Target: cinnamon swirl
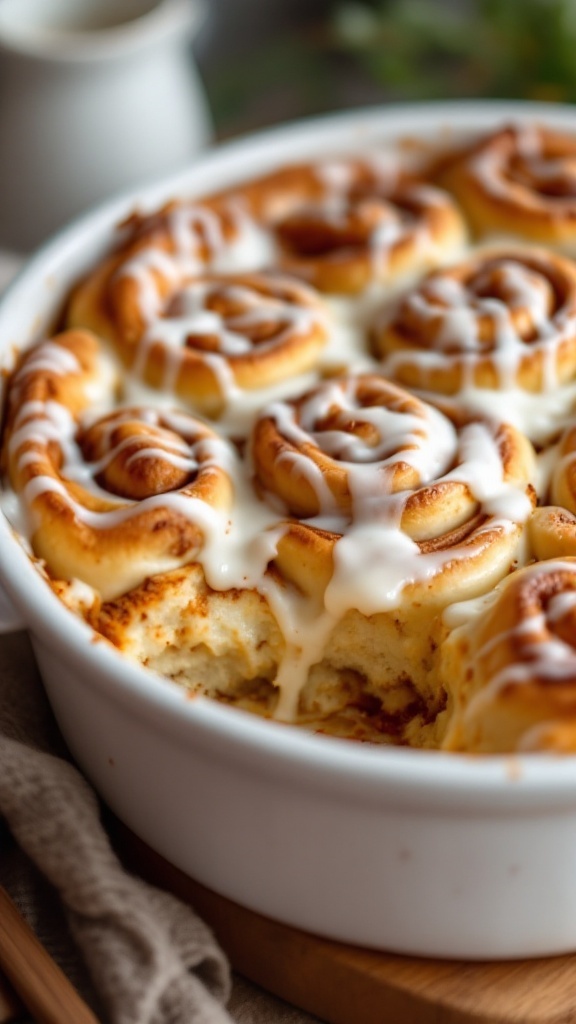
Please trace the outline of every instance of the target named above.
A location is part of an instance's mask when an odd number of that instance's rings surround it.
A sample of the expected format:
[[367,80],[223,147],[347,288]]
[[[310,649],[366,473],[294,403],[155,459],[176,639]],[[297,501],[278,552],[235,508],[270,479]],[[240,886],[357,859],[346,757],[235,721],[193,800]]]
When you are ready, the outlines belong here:
[[67,332],[35,347],[24,357],[13,378],[9,398],[5,447],[10,479],[29,520],[32,547],[53,575],[66,579],[77,578],[96,588],[104,601],[131,589],[148,576],[194,560],[202,546],[206,532],[215,530],[233,500],[230,474],[233,452],[204,424],[182,412],[144,408],[116,408],[101,415],[94,411],[95,403],[110,403],[110,392],[95,338],[86,332]]
[[450,267],[433,272],[390,308],[384,310],[374,328],[374,345],[382,357],[385,372],[406,386],[452,395],[467,387],[502,389],[517,387],[533,393],[540,393],[574,380],[576,376],[576,263],[548,250],[516,247],[478,252],[469,259]]
[[[150,386],[178,396],[193,407],[211,416],[218,416],[236,391],[264,388],[310,369],[314,364],[327,339],[327,314],[315,294],[304,285],[278,272],[229,275],[203,274],[184,280],[171,268],[159,267],[146,250],[141,250],[116,269],[107,282],[110,316],[104,336],[111,338],[124,363]],[[71,321],[86,319],[76,304]]]
[[456,159],[449,160],[440,177],[440,182],[456,196],[475,232],[481,237],[489,234],[512,235],[531,241],[558,246],[573,251],[576,243],[576,138],[540,125],[528,124],[505,127],[489,134]]
[[450,692],[452,704],[450,723],[443,745],[444,749],[483,753],[499,753],[534,750],[549,750],[576,753],[576,652],[573,645],[576,632],[576,558],[566,558],[561,560],[543,561],[519,570],[501,584],[484,609],[472,613],[467,621],[455,628],[444,644],[440,674]]
[[464,223],[457,208],[446,193],[423,181],[401,174],[387,162],[350,160],[326,162],[291,169],[287,202],[276,205],[276,196],[286,188],[286,174],[272,176],[261,183],[267,215],[281,250],[280,262],[287,270],[300,276],[323,292],[357,294],[372,282],[389,283],[406,274],[421,271],[446,259],[460,249],[466,238]]
[[[348,665],[368,679],[374,679],[374,669],[363,658],[378,652],[378,685],[368,689],[373,697],[381,696],[409,677],[418,694],[429,694],[437,641],[442,632],[438,614],[448,603],[484,592],[506,574],[519,556],[520,544],[533,502],[533,453],[530,444],[513,427],[482,422],[453,423],[435,409],[375,374],[332,378],[296,400],[272,404],[256,421],[253,438],[253,457],[257,482],[262,493],[292,516],[279,540],[274,565],[283,578],[298,589],[315,624],[320,620],[323,632],[321,657],[316,643],[307,640],[304,645],[318,660],[331,658],[331,651],[342,648],[341,636],[357,634],[347,650]],[[300,640],[307,636],[304,616],[300,626]]]

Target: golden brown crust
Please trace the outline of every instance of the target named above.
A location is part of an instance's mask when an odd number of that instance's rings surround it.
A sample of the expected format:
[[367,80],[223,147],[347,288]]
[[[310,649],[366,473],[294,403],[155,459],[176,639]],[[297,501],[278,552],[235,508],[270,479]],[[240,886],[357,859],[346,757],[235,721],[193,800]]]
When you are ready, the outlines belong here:
[[67,579],[77,577],[97,589],[104,598],[129,589],[150,573],[195,559],[203,543],[203,532],[196,521],[186,514],[186,499],[209,503],[215,510],[229,508],[232,498],[231,484],[224,464],[218,465],[217,449],[224,444],[209,428],[186,414],[135,407],[121,408],[84,425],[83,416],[89,409],[98,377],[99,351],[93,335],[70,331],[30,350],[21,362],[10,387],[5,445],[11,485],[20,497],[31,524],[31,539],[34,552],[45,560],[52,574]]
[[[280,498],[289,514],[305,519],[335,511],[354,519],[354,500],[364,503],[395,494],[404,494],[400,522],[405,533],[420,543],[457,530],[478,513],[478,505],[468,486],[459,479],[441,480],[424,478],[413,456],[424,456],[442,424],[441,415],[428,404],[377,374],[361,374],[332,378],[309,392],[257,417],[253,433],[252,450],[256,479],[262,491]],[[497,429],[495,441],[505,480],[529,483],[532,466],[532,449],[520,433],[510,426],[502,423]],[[354,496],[354,466],[371,468],[371,484],[364,483],[361,496]],[[456,446],[459,429],[469,425],[465,417],[454,426],[455,462],[444,466],[442,476],[459,464]],[[380,409],[391,417],[380,424],[369,413]],[[382,424],[389,424],[390,436],[382,435]]]
[[[362,416],[362,409],[379,408],[389,409],[399,416],[422,417],[422,430],[403,448],[407,453],[425,442],[428,429],[423,402],[376,374],[365,374],[360,376],[335,378],[289,403],[297,430],[298,442],[285,433],[274,417],[265,413],[257,418],[253,438],[253,448],[256,476],[261,487],[281,498],[290,514],[305,518],[318,515],[321,510],[320,490],[314,486],[314,467],[328,488],[339,511],[351,516],[353,499],[350,489],[347,460],[354,461],[354,456],[344,451],[332,455],[322,447],[322,435],[330,439],[334,430],[348,434],[351,441],[357,438],[363,448],[374,450],[374,490],[378,491],[378,477],[386,477],[386,482],[381,485],[387,492],[394,493],[414,488],[418,482],[418,475],[414,467],[400,457],[393,447],[387,446],[385,459],[380,452],[382,439],[376,426]],[[319,414],[313,416],[313,422],[302,428],[302,414],[314,403],[318,404]],[[394,453],[396,457],[392,465],[388,464]]]
[[323,197],[316,197],[313,189],[302,205],[276,222],[275,229],[282,251],[281,263],[287,270],[300,276],[323,292],[346,294],[360,293],[371,281],[389,283],[406,273],[425,269],[437,263],[440,252],[449,253],[464,241],[465,229],[458,211],[443,194],[417,181],[403,181],[390,185],[371,168],[358,164],[351,167],[349,188],[341,195],[336,213],[333,205]]
[[160,390],[170,387],[179,398],[208,415],[218,416],[227,404],[227,386],[251,391],[264,388],[313,368],[327,340],[326,313],[316,295],[304,285],[278,272],[230,275],[199,274],[187,282],[175,274],[152,268],[146,288],[153,289],[155,309],[149,324],[144,320],[139,279],[129,273],[129,261],[120,265],[115,257],[111,264],[97,271],[78,293],[70,313],[70,322],[93,323],[113,345],[125,365],[138,373],[146,383]]
[[[338,514],[344,535],[348,524],[361,523],[369,510],[384,531],[397,520],[404,536],[414,542],[413,564],[406,566],[406,581],[396,605],[400,612],[420,601],[436,609],[482,592],[508,572],[515,559],[521,527],[503,523],[501,517],[484,508],[465,479],[465,435],[476,428],[463,416],[457,424],[444,423],[435,409],[374,373],[336,378],[258,418],[253,433],[252,456],[259,493],[281,501],[291,518],[278,542],[274,564],[280,574],[321,609],[333,571],[337,545],[342,535],[322,527],[322,515]],[[526,494],[528,509],[536,500],[530,481],[533,474],[533,449],[523,436],[509,424],[482,425],[477,429],[488,432],[490,452],[497,458],[505,485]],[[454,432],[452,457],[435,476],[429,472],[438,456],[433,445],[441,428]],[[392,416],[379,422],[371,413],[379,409]],[[420,556],[428,559],[426,572],[415,567]],[[380,433],[389,423],[390,437]]]
[[434,272],[401,298],[393,309],[386,310],[373,329],[375,351],[384,358],[386,371],[405,386],[452,395],[467,386],[504,390],[514,385],[535,394],[549,388],[552,380],[558,387],[576,377],[576,263],[548,250],[519,247],[503,249],[483,251],[456,265]]
[[494,234],[512,235],[542,244],[557,245],[572,249],[576,243],[576,141],[573,136],[548,129],[543,126],[530,125],[523,127],[510,126],[495,131],[472,145],[468,151],[446,162],[438,180],[457,197],[478,236]]
[[451,694],[453,713],[444,743],[445,749],[492,753],[543,749],[576,752],[574,723],[576,716],[576,558],[543,561],[517,571],[502,584],[489,607],[452,633],[444,645],[439,673]]

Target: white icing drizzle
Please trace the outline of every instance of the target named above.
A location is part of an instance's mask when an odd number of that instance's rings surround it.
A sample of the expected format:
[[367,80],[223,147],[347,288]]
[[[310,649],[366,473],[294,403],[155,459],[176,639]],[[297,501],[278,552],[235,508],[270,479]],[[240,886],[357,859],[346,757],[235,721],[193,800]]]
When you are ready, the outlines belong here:
[[[298,375],[271,386],[250,391],[237,387],[232,372],[225,361],[208,353],[204,358],[213,370],[215,376],[221,375],[221,390],[228,395],[228,404],[218,419],[217,430],[221,435],[241,440],[248,434],[255,417],[263,407],[269,403],[301,393],[313,386],[317,379],[316,373],[312,372]],[[150,387],[133,375],[127,375],[122,384],[122,401],[127,404],[150,405],[160,408],[172,408],[174,404],[174,394],[167,389],[163,391]]]
[[[523,189],[523,199],[529,207],[545,203],[552,208],[573,203],[576,195],[576,169],[573,159],[548,156],[543,147],[544,139],[536,124],[525,122],[513,125],[513,133],[505,151],[499,145],[493,146],[489,143],[485,148],[481,148],[470,160],[470,170],[485,191],[501,199],[508,200],[513,190],[516,194],[520,185]],[[539,195],[537,188],[532,190],[529,183],[530,177],[541,183],[565,179],[567,195]],[[524,166],[514,169],[510,163],[516,153]]]
[[292,589],[282,588],[268,576],[259,587],[267,599],[278,623],[283,631],[286,645],[274,682],[280,692],[274,716],[279,720],[290,722],[296,718],[300,693],[312,666],[322,660],[330,634],[337,623],[337,618],[327,609],[320,611],[307,600]]
[[[327,312],[309,289],[292,279],[276,273],[259,277],[256,281],[184,275],[173,256],[169,257],[170,269],[164,276],[170,282],[176,298],[166,309],[153,274],[157,259],[153,250],[125,264],[122,273],[131,275],[138,285],[139,310],[144,326],[131,370],[134,377],[144,379],[152,349],[161,348],[163,354],[161,390],[173,394],[177,390],[181,372],[192,355],[210,369],[217,392],[224,401],[225,415],[230,411],[232,420],[247,420],[243,410],[245,390],[238,385],[232,366],[235,359],[265,358],[270,351],[278,351],[327,328]],[[249,270],[250,260],[247,255],[243,270]],[[219,260],[215,258],[209,266],[218,268]],[[166,254],[160,254],[160,265],[166,261]],[[254,402],[248,398],[246,403],[250,410]],[[285,392],[284,380],[280,387]],[[202,269],[198,264],[196,274]]]
[[[48,458],[47,449],[51,442],[57,441],[64,460],[58,475],[36,474],[23,486],[20,503],[29,514],[28,532],[33,532],[38,522],[33,507],[36,496],[51,492],[59,494],[79,521],[98,531],[114,528],[143,511],[160,507],[184,516],[199,526],[205,540],[201,558],[209,585],[218,590],[234,587],[255,587],[261,583],[267,564],[274,553],[278,529],[278,517],[263,503],[256,501],[250,482],[233,447],[220,437],[194,437],[194,419],[182,412],[147,410],[119,409],[103,431],[109,437],[119,424],[136,418],[157,428],[162,418],[166,428],[182,435],[183,439],[150,435],[145,448],[135,452],[131,460],[158,458],[193,475],[199,467],[221,466],[231,480],[234,492],[234,514],[215,508],[188,494],[175,492],[153,495],[137,501],[112,494],[96,481],[121,451],[134,442],[132,437],[115,445],[98,460],[85,463],[76,440],[78,426],[66,406],[51,401],[25,403],[18,412],[9,446],[10,455],[16,456],[19,469]],[[65,362],[71,372],[78,369],[77,362],[62,360],[56,344],[31,359],[33,366],[43,365],[54,373]],[[74,498],[66,485],[66,480],[75,481],[93,498],[104,498],[110,507],[103,511],[93,511]],[[93,425],[94,414],[87,416],[86,425]],[[23,372],[31,372],[28,364]]]
[[331,374],[346,369],[359,371],[373,369],[374,360],[362,339],[368,332],[374,309],[382,304],[382,287],[371,286],[359,297],[352,299],[342,296],[325,296],[324,301],[328,313],[327,320],[329,327],[328,343],[319,358],[319,369],[321,373]]
[[[398,368],[416,359],[421,366],[430,370],[449,368],[456,356],[463,369],[463,388],[474,389],[474,371],[479,357],[489,354],[497,374],[500,390],[514,390],[521,363],[528,353],[539,353],[542,359],[544,393],[558,387],[557,355],[562,346],[576,338],[576,316],[573,299],[569,309],[565,303],[556,309],[552,285],[531,266],[507,256],[496,260],[492,257],[488,266],[477,271],[468,282],[437,274],[427,280],[425,284],[404,296],[401,303],[420,325],[423,335],[432,338],[431,347],[410,351],[394,351],[383,360],[383,371],[394,375]],[[488,274],[496,266],[498,271],[503,298],[482,294]],[[515,319],[522,313],[530,325],[530,335],[527,341],[519,331]],[[381,316],[381,327],[393,321],[397,313],[397,307],[392,307]],[[479,326],[488,322],[493,336],[488,346]]]
[[[472,556],[471,547],[457,547],[423,553],[401,527],[402,517],[412,491],[391,492],[390,475],[399,463],[411,465],[419,477],[418,487],[452,482],[464,484],[488,518],[485,528],[477,530],[479,549],[484,531],[498,529],[505,534],[526,521],[533,508],[522,486],[504,480],[501,457],[493,427],[475,422],[464,427],[458,436],[452,424],[434,408],[423,406],[420,416],[380,406],[364,408],[357,401],[357,380],[351,378],[346,382],[329,381],[298,406],[286,403],[276,403],[264,412],[276,423],[279,433],[298,448],[294,451],[282,452],[279,457],[295,466],[315,492],[320,512],[307,523],[341,534],[334,551],[334,572],[325,596],[325,607],[335,621],[352,607],[367,615],[397,606],[404,588],[439,574],[447,564]],[[300,449],[304,443],[316,445],[345,467],[352,504],[352,516],[342,515],[321,471]],[[379,440],[368,445],[345,429],[350,422],[365,422],[376,428]],[[314,429],[319,421],[335,408],[339,409],[339,421],[331,430]]]
[[[511,424],[537,445],[548,445],[573,419],[576,406],[576,381],[541,394],[535,394],[516,387],[499,389],[479,388],[466,386],[457,395],[457,405],[466,408],[471,414],[487,417],[495,421],[503,421]],[[545,463],[553,458],[553,453],[543,452],[542,465],[544,473],[549,472]],[[419,392],[421,398],[437,399],[438,395],[430,395],[425,392]],[[544,486],[544,482],[536,488],[541,493],[540,487]]]
[[373,273],[376,278],[387,265],[390,255],[398,244],[409,238],[413,248],[415,262],[433,257],[443,251],[446,245],[445,240],[437,241],[426,216],[429,209],[436,207],[443,208],[446,204],[446,198],[444,194],[430,186],[412,186],[405,194],[405,198],[416,208],[414,212],[391,204],[389,217],[382,220],[375,230],[370,240],[370,245]]
[[[473,696],[464,712],[465,718],[473,718],[488,704],[497,698],[506,686],[527,684],[536,679],[558,683],[573,684],[576,680],[576,648],[551,632],[556,624],[576,607],[576,590],[571,588],[550,596],[545,610],[540,610],[520,620],[512,627],[496,632],[475,653],[475,660],[479,662],[500,644],[517,639],[522,641],[522,660],[507,663],[485,683],[481,690]],[[550,560],[545,562],[540,562],[523,570],[526,579],[556,573],[566,574],[576,579],[576,565],[560,560]],[[494,605],[501,595],[505,582],[490,597],[467,609],[470,616],[462,619],[448,617],[448,623],[457,626],[464,619],[466,630],[473,630],[478,616]]]
[[62,346],[48,340],[33,350],[27,360],[25,367],[21,369],[17,379],[22,380],[25,376],[41,372],[48,372],[62,377],[68,374],[76,374],[81,372],[81,368],[77,358],[74,353]]
[[[551,494],[552,498],[562,479],[567,477],[570,472],[571,467],[576,461],[576,452],[572,451],[557,456],[557,460],[554,464],[550,478]],[[556,446],[558,450],[559,445]]]
[[[117,271],[120,275],[141,278],[150,277],[149,271],[155,267],[170,280],[182,280],[192,278],[207,268],[216,273],[258,270],[274,261],[275,251],[273,239],[248,213],[240,198],[229,199],[222,214],[200,204],[179,203],[164,215],[164,226],[171,248],[169,252],[152,245],[143,247]],[[231,223],[231,237],[226,237],[223,225],[223,215],[227,215]]]
[[453,630],[475,620],[492,606],[498,598],[500,588],[496,587],[487,593],[475,598],[452,603],[444,609],[442,617],[444,622],[450,630]]
[[[151,346],[161,343],[166,357],[162,389],[173,393],[189,345],[203,362],[210,367],[229,406],[241,390],[237,385],[228,358],[248,355],[256,348],[260,354],[282,347],[291,339],[305,336],[317,326],[324,326],[324,319],[321,309],[302,304],[274,293],[274,284],[271,280],[271,294],[263,294],[250,287],[236,283],[226,285],[219,281],[200,279],[189,283],[179,292],[178,313],[160,317],[154,315],[147,317],[147,326],[138,348],[138,353],[132,369],[136,376],[142,377]],[[242,312],[223,314],[210,308],[210,302],[217,296],[221,296],[225,303],[241,304]],[[251,336],[261,324],[274,325],[266,340],[253,343]],[[204,349],[203,340],[210,347]]]
[[[138,309],[145,326],[132,371],[137,376],[141,376],[152,344],[159,342],[164,346],[167,356],[162,390],[173,392],[181,365],[183,349],[189,335],[218,335],[216,352],[203,354],[204,361],[210,365],[229,402],[234,399],[236,391],[233,377],[225,363],[225,356],[248,352],[250,345],[243,331],[257,325],[258,307],[246,288],[241,297],[252,306],[244,315],[226,324],[221,317],[203,306],[217,286],[195,280],[202,273],[222,274],[258,270],[275,262],[274,237],[249,216],[240,198],[230,198],[224,211],[232,221],[232,236],[228,239],[224,232],[222,216],[212,209],[198,205],[179,204],[164,215],[165,229],[171,248],[167,251],[154,244],[144,246],[118,269],[117,276],[133,279],[137,285]],[[284,338],[289,331],[301,332],[312,317],[312,311],[276,298],[276,309],[271,311],[272,299],[265,300],[268,312],[284,325]],[[164,310],[165,303],[156,275],[178,293],[181,309],[179,316]],[[238,298],[237,289],[230,285],[229,299]]]
[[[296,213],[316,219],[321,219],[336,231],[345,232],[355,208],[364,205],[367,213],[365,226],[367,233],[365,241],[370,260],[373,281],[378,281],[387,270],[391,255],[398,246],[409,240],[412,249],[414,262],[441,260],[454,256],[462,241],[456,238],[436,237],[429,215],[434,209],[445,209],[450,202],[446,194],[439,189],[425,184],[402,185],[400,160],[396,154],[373,154],[364,159],[359,167],[344,161],[325,161],[316,165],[314,174],[324,187],[324,194],[309,201],[302,201]],[[333,253],[327,252],[319,259],[338,259],[338,246]],[[362,170],[372,173],[373,182],[362,182]],[[374,222],[370,228],[370,214]]]
[[[300,406],[297,420],[295,405],[277,402],[265,411],[276,422],[279,432],[296,446],[311,442],[338,461],[346,464],[351,495],[359,499],[354,505],[354,516],[362,515],[368,495],[376,490],[379,495],[387,493],[386,472],[387,466],[393,470],[400,459],[414,468],[423,483],[436,478],[448,465],[455,452],[455,431],[450,421],[430,406],[422,406],[422,415],[411,414],[382,405],[363,407],[358,399],[358,385],[360,378],[350,377],[346,381],[334,380],[313,391]],[[349,433],[347,428],[351,422],[367,424],[375,429],[378,442],[366,444],[356,433]],[[321,428],[319,432],[314,427],[334,409],[338,408],[338,419],[332,431]],[[318,492],[321,514],[328,514],[333,510],[323,505],[322,494]],[[306,474],[310,461],[301,456],[301,468]],[[374,463],[378,464],[378,474],[375,473]],[[316,477],[315,467],[309,471]]]
[[562,618],[572,610],[576,605],[576,590],[554,595],[551,599],[548,604],[546,615],[547,620],[552,624]]
[[[254,306],[224,323],[205,306],[210,286],[197,275],[258,270],[274,264],[277,256],[271,235],[258,227],[239,201],[230,208],[237,230],[232,240],[225,239],[219,217],[207,207],[186,205],[175,207],[167,221],[174,252],[143,248],[120,271],[137,282],[140,311],[147,326],[134,371],[141,374],[150,344],[160,340],[168,353],[162,391],[149,388],[133,377],[123,381],[122,403],[154,405],[141,417],[156,426],[161,413],[176,435],[186,436],[186,414],[168,411],[181,364],[183,341],[191,334],[207,339],[218,333],[219,349],[202,352],[229,404],[217,428],[223,439],[199,440],[197,447],[172,439],[161,448],[161,457],[174,467],[194,473],[199,462],[222,466],[232,482],[234,505],[231,514],[174,491],[135,501],[111,495],[95,480],[127,445],[123,441],[94,463],[83,464],[76,440],[77,426],[66,407],[51,402],[23,405],[11,440],[10,453],[18,452],[25,441],[44,448],[56,440],[64,453],[60,477],[34,476],[24,488],[17,507],[7,496],[3,507],[16,528],[21,530],[20,510],[33,504],[36,495],[52,491],[63,496],[80,520],[98,530],[106,530],[147,508],[161,507],[186,517],[199,526],[205,540],[198,557],[209,585],[216,590],[254,588],[266,597],[284,635],[286,649],[275,680],[280,692],[277,717],[292,721],[309,669],[322,657],[331,631],[351,607],[368,616],[397,607],[407,586],[429,581],[452,563],[475,553],[470,546],[424,553],[400,525],[410,492],[392,493],[391,478],[398,460],[411,466],[423,486],[436,482],[465,484],[474,500],[490,518],[486,527],[508,533],[527,520],[531,507],[522,487],[505,482],[494,430],[486,424],[472,424],[457,434],[450,421],[428,405],[420,416],[382,407],[362,408],[357,401],[354,377],[345,389],[333,381],[304,404],[299,424],[289,397],[303,394],[319,377],[309,373],[250,394],[239,389],[225,357],[249,351],[248,334],[270,310]],[[245,438],[257,413],[264,407],[294,444],[311,439],[347,467],[352,498],[352,515],[342,515],[321,472],[299,452],[287,456],[315,489],[321,511],[308,524],[337,533],[333,573],[321,611],[265,572],[285,531],[285,518],[275,505],[255,498],[249,457],[241,460],[225,436]],[[357,299],[328,299],[329,338],[320,369],[374,370],[377,364],[368,354],[365,333],[375,305],[389,292],[375,285]],[[317,169],[327,191],[323,210],[339,224],[353,180],[347,162],[324,162]],[[49,371],[63,376],[79,372],[77,360],[55,343],[44,343],[36,349],[21,372]],[[378,227],[369,243],[375,265],[404,233],[415,229],[409,218],[393,216]],[[457,337],[465,350],[475,352],[478,344],[468,317],[457,312],[457,296],[446,303],[454,307],[443,337],[447,348]],[[316,309],[278,304],[279,332],[304,333],[319,314]],[[82,422],[86,428],[114,403],[110,374],[104,374],[100,385],[87,385],[97,409],[88,411]],[[163,315],[155,274],[170,282],[185,281],[176,314]],[[105,497],[112,507],[104,512],[89,511],[68,493],[66,479],[82,485],[93,497]],[[374,447],[347,433],[346,419],[361,419],[378,431],[378,441]],[[337,399],[343,422],[332,431],[315,431],[314,424]],[[506,311],[491,305],[489,310],[502,334],[504,353],[512,348]],[[536,418],[537,399],[523,393],[522,424]],[[423,204],[444,203],[443,194],[420,186],[418,195]],[[512,268],[509,274],[510,291],[523,302],[525,286]],[[416,228],[417,245],[435,251],[427,227]],[[133,455],[132,460],[157,458],[158,449],[153,442]],[[507,397],[494,393],[490,409],[505,403],[506,418],[514,422]],[[537,300],[536,316],[545,334],[549,327],[544,308]],[[382,177],[391,189],[397,170],[382,167]],[[556,392],[544,418],[551,421],[559,408]],[[34,451],[19,454],[20,468],[35,462]],[[576,398],[576,384],[566,399],[566,407]],[[228,297],[239,298],[236,284]],[[478,530],[478,548],[483,544],[482,529]]]

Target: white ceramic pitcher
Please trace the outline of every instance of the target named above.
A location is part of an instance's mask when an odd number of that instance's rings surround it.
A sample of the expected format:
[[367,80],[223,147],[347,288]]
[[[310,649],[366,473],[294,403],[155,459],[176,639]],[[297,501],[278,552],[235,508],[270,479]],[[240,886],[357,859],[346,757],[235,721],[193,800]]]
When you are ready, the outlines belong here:
[[206,102],[190,50],[190,40],[199,23],[199,0],[0,0],[0,248],[25,252],[37,245],[53,230],[80,211],[116,191],[182,167],[210,140],[210,125]]

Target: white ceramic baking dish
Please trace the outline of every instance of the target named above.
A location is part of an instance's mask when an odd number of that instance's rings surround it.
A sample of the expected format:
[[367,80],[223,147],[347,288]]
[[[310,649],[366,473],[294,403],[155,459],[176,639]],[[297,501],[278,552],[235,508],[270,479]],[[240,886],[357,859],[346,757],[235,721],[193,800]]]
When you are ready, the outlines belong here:
[[[205,885],[257,911],[324,936],[392,951],[441,957],[506,958],[576,951],[576,758],[543,756],[479,758],[366,746],[309,734],[201,698],[189,699],[181,689],[126,661],[64,608],[42,580],[0,516],[0,578],[18,614],[28,626],[51,703],[72,752],[101,795],[125,823],[166,858]],[[175,193],[202,194],[285,161],[368,146],[394,136],[432,136],[445,127],[458,132],[489,127],[503,121],[539,118],[576,132],[576,110],[551,106],[475,103],[377,109],[285,127],[215,150],[183,175],[138,194],[139,204],[152,205]],[[9,368],[15,350],[37,338],[48,324],[70,282],[106,248],[114,225],[135,205],[133,195],[109,203],[65,230],[29,262],[0,304],[0,348],[2,365]]]

